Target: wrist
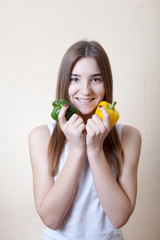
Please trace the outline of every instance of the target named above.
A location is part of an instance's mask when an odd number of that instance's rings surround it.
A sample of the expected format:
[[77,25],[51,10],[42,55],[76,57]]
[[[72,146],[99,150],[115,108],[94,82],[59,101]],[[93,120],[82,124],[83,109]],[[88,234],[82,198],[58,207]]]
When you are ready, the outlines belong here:
[[97,147],[95,148],[87,148],[87,153],[88,157],[93,158],[91,157],[98,158],[102,155],[104,154],[103,147]]
[[80,147],[70,146],[70,153],[76,156],[83,156],[85,153],[85,148],[84,147]]

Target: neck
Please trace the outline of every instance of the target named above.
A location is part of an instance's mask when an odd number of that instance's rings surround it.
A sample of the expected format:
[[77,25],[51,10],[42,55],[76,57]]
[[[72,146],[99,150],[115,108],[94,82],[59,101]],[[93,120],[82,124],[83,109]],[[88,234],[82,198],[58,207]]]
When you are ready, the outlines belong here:
[[88,119],[91,118],[94,113],[91,113],[87,115],[81,115],[81,117],[82,117],[85,124],[86,124]]

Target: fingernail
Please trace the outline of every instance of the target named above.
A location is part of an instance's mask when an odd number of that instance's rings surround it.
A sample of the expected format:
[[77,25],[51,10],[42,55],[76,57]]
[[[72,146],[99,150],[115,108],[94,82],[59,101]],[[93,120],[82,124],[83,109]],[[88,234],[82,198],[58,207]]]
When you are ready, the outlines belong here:
[[101,106],[103,105],[99,105],[99,108],[103,107]]
[[67,107],[69,105],[65,104],[64,107]]

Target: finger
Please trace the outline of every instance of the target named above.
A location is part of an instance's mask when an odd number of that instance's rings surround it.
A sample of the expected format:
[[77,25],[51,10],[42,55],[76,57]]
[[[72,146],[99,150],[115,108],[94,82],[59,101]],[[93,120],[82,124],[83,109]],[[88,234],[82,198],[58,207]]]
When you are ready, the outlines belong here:
[[70,124],[74,124],[79,118],[82,118],[80,116],[74,113],[70,118],[69,120]]
[[109,130],[110,128],[110,116],[107,110],[102,106],[101,107],[99,106],[100,111],[102,112],[103,118],[103,122],[106,128],[107,127]]
[[92,115],[92,117],[93,121],[98,125],[96,126],[101,126],[103,123],[99,116],[96,114]]
[[58,118],[60,125],[63,126],[67,121],[65,117],[66,112],[68,108],[68,106],[66,103],[61,109],[59,113]]
[[98,131],[99,130],[101,132],[105,131],[104,130],[105,127],[106,129],[106,127],[103,122],[98,115],[94,114],[92,117],[93,120]]
[[[95,114],[91,117],[93,118],[91,120],[93,121],[89,121],[89,122],[88,126],[89,124],[92,128],[92,132],[95,132],[97,136],[99,134],[100,134],[104,135],[102,134],[106,134],[109,130],[105,125],[103,121]],[[107,129],[107,132],[106,131]]]
[[91,136],[95,136],[93,135],[95,134],[93,129],[88,123],[86,126],[86,131],[87,135]]
[[91,118],[87,120],[87,126],[88,124],[91,128],[95,129],[96,124],[93,120],[92,118]]
[[92,118],[90,119],[88,119],[87,124],[89,127],[90,130],[91,128],[93,132],[94,131],[96,133],[97,133],[99,129],[98,128],[97,124],[94,122]]
[[86,128],[85,124],[83,122],[80,126],[79,124],[78,130],[81,134],[85,134]]
[[77,128],[82,124],[84,124],[84,122],[82,118],[80,117],[78,117],[74,123],[74,127]]

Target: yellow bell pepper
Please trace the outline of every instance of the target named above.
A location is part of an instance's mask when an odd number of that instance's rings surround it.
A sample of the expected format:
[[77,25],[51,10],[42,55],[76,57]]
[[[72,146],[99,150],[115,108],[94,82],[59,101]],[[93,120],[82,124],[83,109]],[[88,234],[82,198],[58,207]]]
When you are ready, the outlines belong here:
[[115,101],[111,104],[105,101],[101,101],[103,102],[100,102],[95,112],[95,114],[97,114],[103,122],[103,116],[101,111],[99,107],[100,105],[104,107],[105,107],[105,108],[108,112],[110,116],[110,125],[111,127],[118,121],[119,117],[119,113],[120,112],[116,111],[115,107],[116,103]]

